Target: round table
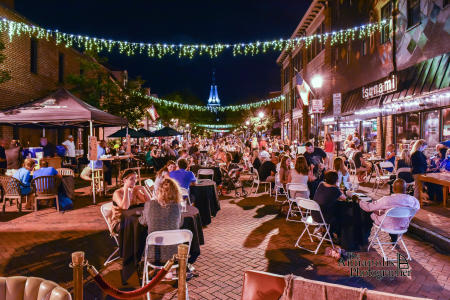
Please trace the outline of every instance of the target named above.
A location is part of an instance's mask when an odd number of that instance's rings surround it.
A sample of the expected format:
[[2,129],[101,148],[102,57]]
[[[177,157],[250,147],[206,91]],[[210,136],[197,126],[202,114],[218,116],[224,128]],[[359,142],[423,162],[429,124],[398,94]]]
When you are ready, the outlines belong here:
[[[148,234],[147,227],[139,223],[139,218],[143,210],[143,206],[142,205],[122,211],[122,212],[119,236],[119,254],[123,261],[123,265],[121,274],[123,283],[124,281],[125,283],[136,270],[138,265],[142,258],[145,248],[146,239]],[[204,237],[202,229],[202,225],[198,209],[192,206],[187,206],[187,212],[182,212],[181,216],[182,220],[180,229],[188,229],[193,233],[193,237],[189,254],[190,254],[188,261],[190,263],[194,263],[200,254],[200,245],[204,245]]]
[[360,250],[360,247],[368,245],[368,238],[369,238],[372,226],[372,220],[369,212],[362,210],[357,202],[349,201],[337,201],[337,208],[338,218],[340,221],[340,229],[339,238],[341,247],[348,251]]
[[215,182],[210,180],[206,180],[199,184],[190,186],[190,198],[191,202],[198,208],[200,214],[201,220],[203,226],[209,225],[211,222],[211,216],[215,217],[217,213],[220,209],[220,205],[217,194],[217,190]]

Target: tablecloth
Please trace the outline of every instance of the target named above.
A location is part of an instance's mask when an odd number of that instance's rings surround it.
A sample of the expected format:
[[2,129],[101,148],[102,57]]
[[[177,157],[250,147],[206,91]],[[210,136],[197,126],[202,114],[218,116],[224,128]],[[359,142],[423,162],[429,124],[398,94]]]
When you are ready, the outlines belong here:
[[348,251],[360,250],[360,246],[364,246],[368,244],[368,240],[372,226],[372,220],[369,213],[361,209],[358,203],[354,202],[349,202],[339,201],[337,205],[338,213],[338,217],[340,221],[340,232],[339,236],[341,247]]
[[[128,280],[135,271],[144,253],[147,234],[147,227],[139,223],[139,217],[143,209],[142,205],[134,208],[123,211],[121,221],[119,236],[119,254],[123,260],[123,265],[121,275],[124,282]],[[188,229],[193,233],[193,237],[190,250],[189,263],[194,263],[200,254],[200,245],[204,245],[204,238],[199,211],[194,207],[188,205],[187,212],[182,212],[182,224],[181,229]]]
[[200,213],[201,221],[203,226],[209,225],[211,222],[211,216],[215,217],[220,209],[220,204],[218,198],[216,185],[214,181],[209,180],[205,180],[204,182],[190,187],[190,199],[193,204],[197,207]]

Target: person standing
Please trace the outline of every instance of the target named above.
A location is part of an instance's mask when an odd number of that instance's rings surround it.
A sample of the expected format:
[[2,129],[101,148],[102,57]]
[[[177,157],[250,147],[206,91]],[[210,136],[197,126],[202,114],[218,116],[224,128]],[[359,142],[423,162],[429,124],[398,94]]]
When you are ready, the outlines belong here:
[[427,159],[423,152],[426,149],[427,145],[423,139],[420,139],[415,142],[412,148],[411,152],[411,156],[412,174],[415,182],[414,191],[414,197],[420,200],[420,193],[421,193],[419,185],[419,175],[426,173],[428,165],[427,164]]
[[22,161],[21,147],[19,145],[17,140],[13,140],[10,142],[10,146],[6,151],[7,169],[19,169],[21,165]]
[[331,169],[333,168],[333,163],[334,153],[335,149],[334,142],[332,139],[331,134],[327,133],[324,145],[324,149],[328,159],[328,168]]
[[76,160],[74,139],[72,135],[68,135],[67,140],[62,143],[66,150],[65,156],[67,159],[73,165],[77,164],[76,163]]
[[52,143],[47,141],[49,140],[45,137],[42,137],[40,140],[40,144],[43,149],[43,157],[55,157],[57,152],[56,146]]

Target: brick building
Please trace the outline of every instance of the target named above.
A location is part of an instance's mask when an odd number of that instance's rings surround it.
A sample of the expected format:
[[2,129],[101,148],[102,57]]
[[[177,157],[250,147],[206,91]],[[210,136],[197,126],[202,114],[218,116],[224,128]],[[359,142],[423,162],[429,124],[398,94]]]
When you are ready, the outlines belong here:
[[[80,75],[82,71],[80,63],[80,58],[88,57],[72,48],[67,48],[62,45],[57,46],[54,40],[33,39],[27,36],[14,37],[10,42],[7,32],[0,32],[0,38],[5,46],[3,53],[6,58],[0,68],[10,71],[12,79],[0,85],[0,110],[10,107],[17,106],[47,95],[61,86],[67,87],[66,78],[69,74]],[[0,125],[0,137],[20,139],[25,146],[37,146],[43,130],[32,128],[22,128],[10,126]],[[33,23],[14,11],[14,0],[0,0],[0,17],[29,24]],[[75,129],[58,130],[49,128],[45,133],[49,140],[55,143],[60,143],[70,131],[76,137]]]
[[[331,132],[336,140],[356,132],[360,134],[367,152],[376,150],[382,155],[387,144],[393,143],[403,147],[418,138],[425,138],[430,146],[441,140],[450,138],[449,52],[450,48],[449,1],[441,0],[397,0],[348,1],[334,0],[326,1],[314,0],[291,37],[314,34],[316,32],[331,32],[385,19],[390,19],[382,30],[362,39],[357,39],[332,46],[328,43],[323,44],[316,42],[309,47],[303,45],[293,51],[283,51],[277,61],[281,67],[282,90],[286,98],[283,108],[283,138],[307,140],[311,127],[310,117],[303,117],[308,110],[297,106],[295,87],[296,69],[308,83],[313,75],[320,74],[324,80],[323,88],[314,91],[313,97],[324,99],[326,110],[321,116],[317,132],[312,129],[313,134],[322,136],[326,132]],[[333,114],[333,97],[336,93],[341,95],[340,114]]]

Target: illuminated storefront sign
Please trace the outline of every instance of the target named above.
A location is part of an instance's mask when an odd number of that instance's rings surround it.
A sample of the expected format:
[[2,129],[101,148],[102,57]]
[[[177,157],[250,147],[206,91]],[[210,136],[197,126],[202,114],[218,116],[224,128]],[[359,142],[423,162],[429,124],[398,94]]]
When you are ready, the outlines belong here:
[[367,87],[363,87],[362,90],[362,98],[365,99],[369,99],[383,95],[397,90],[397,76],[393,75],[391,77],[387,77],[384,81],[380,81],[379,83],[374,84]]

